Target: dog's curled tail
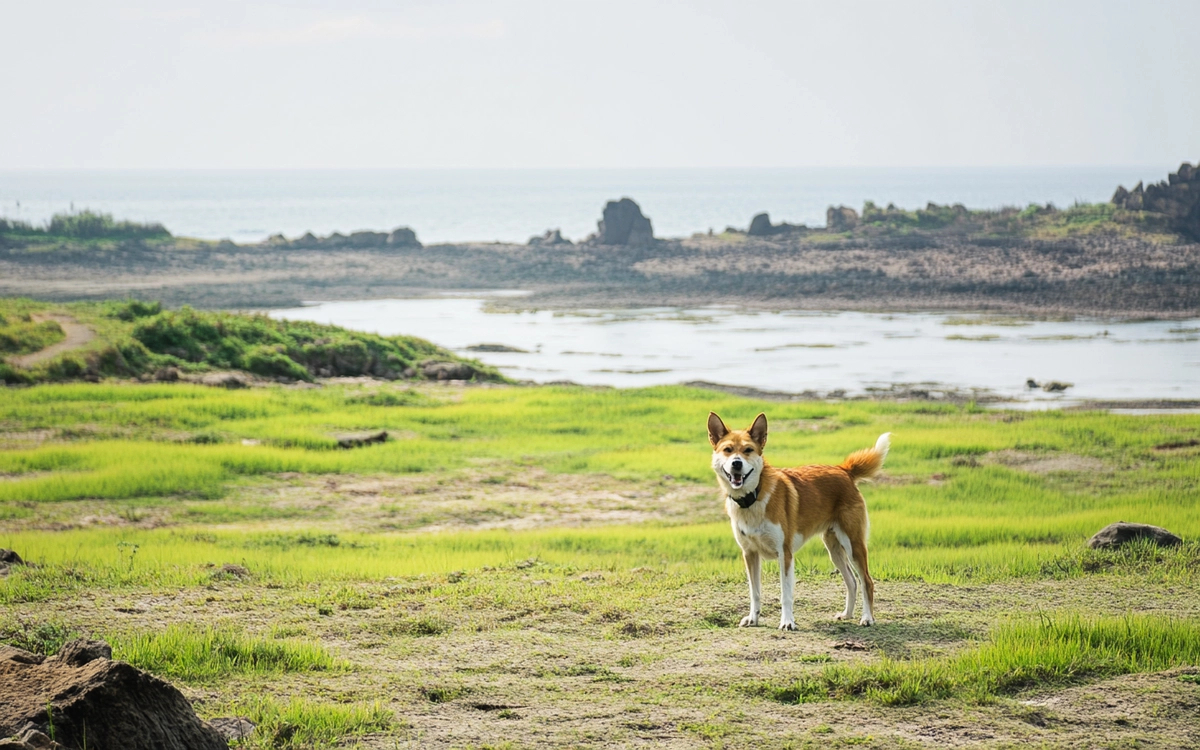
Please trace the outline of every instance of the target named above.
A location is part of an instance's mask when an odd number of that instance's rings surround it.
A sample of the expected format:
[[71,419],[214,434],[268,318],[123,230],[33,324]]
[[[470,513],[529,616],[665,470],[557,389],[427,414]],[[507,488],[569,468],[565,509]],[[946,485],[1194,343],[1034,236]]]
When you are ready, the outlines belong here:
[[882,467],[890,446],[890,433],[884,433],[878,439],[873,448],[861,450],[853,453],[839,466],[848,473],[852,481],[871,478],[877,474]]

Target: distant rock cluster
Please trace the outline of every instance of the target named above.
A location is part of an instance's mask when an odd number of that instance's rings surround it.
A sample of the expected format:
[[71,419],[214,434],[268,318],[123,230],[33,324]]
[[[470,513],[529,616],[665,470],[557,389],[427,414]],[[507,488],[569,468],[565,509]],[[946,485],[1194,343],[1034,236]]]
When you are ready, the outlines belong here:
[[842,232],[854,229],[858,224],[859,220],[859,216],[856,210],[852,208],[844,206],[830,207],[826,211],[826,226],[828,231],[833,232]]
[[1169,228],[1200,242],[1200,167],[1184,162],[1176,173],[1171,173],[1166,181],[1144,186],[1141,181],[1130,191],[1119,185],[1111,200],[1112,204],[1130,211],[1141,211],[1163,216]]
[[605,206],[602,219],[598,224],[598,233],[588,238],[588,244],[644,247],[652,245],[655,240],[650,219],[643,215],[638,204],[629,198],[623,198],[618,201],[609,201]]
[[300,249],[372,249],[392,247],[397,248],[422,248],[415,232],[410,227],[398,227],[389,233],[368,231],[359,231],[346,235],[336,232],[324,237],[317,236],[309,232],[294,240],[289,240],[281,234],[272,235],[267,241],[267,245],[278,247],[290,247]]

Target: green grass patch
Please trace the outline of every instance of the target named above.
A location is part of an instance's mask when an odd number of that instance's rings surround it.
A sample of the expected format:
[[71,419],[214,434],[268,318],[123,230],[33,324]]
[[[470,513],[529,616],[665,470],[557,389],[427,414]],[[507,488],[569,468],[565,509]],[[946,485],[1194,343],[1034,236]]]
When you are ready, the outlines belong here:
[[338,746],[363,735],[397,728],[399,724],[393,714],[379,702],[349,705],[324,703],[298,698],[286,702],[270,697],[259,697],[238,705],[236,711],[250,720],[255,726],[255,731],[250,738],[235,742],[232,746],[238,748],[321,748]]
[[[36,351],[54,338],[57,323],[32,323],[31,312],[51,312],[70,315],[96,332],[97,337],[82,348],[65,353],[26,371],[0,364],[0,382],[23,383],[150,375],[168,366],[191,374],[213,370],[243,370],[262,377],[306,382],[322,376],[372,376],[388,379],[422,379],[423,365],[432,361],[464,364],[475,381],[504,381],[496,369],[461,357],[420,338],[405,336],[381,336],[308,322],[275,320],[263,315],[200,311],[186,307],[177,311],[164,310],[159,303],[133,300],[55,305],[20,299],[0,299],[0,355]],[[394,400],[389,405],[403,405]]]
[[783,703],[863,699],[886,705],[905,705],[957,697],[977,702],[1034,688],[1048,688],[1085,680],[1200,664],[1200,623],[1190,620],[1143,615],[1119,617],[1044,617],[1032,623],[1005,624],[997,628],[986,643],[949,657],[908,661],[885,659],[878,662],[830,666],[785,685],[765,684],[753,688]]
[[233,628],[198,627],[173,624],[160,631],[117,635],[111,638],[115,658],[123,660],[161,677],[192,682],[209,682],[237,675],[251,674],[255,675],[345,669],[347,665],[331,656],[321,645],[295,640],[282,640],[253,637]]

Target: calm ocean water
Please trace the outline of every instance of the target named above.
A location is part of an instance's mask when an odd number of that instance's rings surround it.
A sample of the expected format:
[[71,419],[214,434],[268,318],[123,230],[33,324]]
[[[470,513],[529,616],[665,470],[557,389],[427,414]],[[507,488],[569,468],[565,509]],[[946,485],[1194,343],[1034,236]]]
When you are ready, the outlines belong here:
[[1168,167],[935,169],[869,168],[603,170],[160,171],[0,171],[0,215],[40,223],[56,212],[86,208],[108,212],[122,219],[163,222],[176,235],[253,242],[279,231],[289,236],[411,226],[425,243],[468,241],[523,242],[549,228],[560,228],[569,238],[580,239],[594,231],[605,200],[628,196],[639,202],[658,236],[675,237],[729,226],[746,227],[755,212],[769,211],[773,220],[823,226],[826,206],[839,203],[859,208],[865,200],[911,208],[922,207],[929,201],[983,208],[1051,202],[1057,205],[1108,200],[1117,185],[1162,179]]

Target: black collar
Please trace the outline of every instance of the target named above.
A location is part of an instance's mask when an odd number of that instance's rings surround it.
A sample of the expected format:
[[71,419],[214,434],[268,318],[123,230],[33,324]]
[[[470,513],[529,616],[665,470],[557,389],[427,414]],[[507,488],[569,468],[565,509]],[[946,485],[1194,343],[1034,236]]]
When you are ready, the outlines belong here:
[[730,497],[741,509],[747,509],[757,501],[759,488],[757,486],[753,491],[744,495],[740,498],[736,498]]

